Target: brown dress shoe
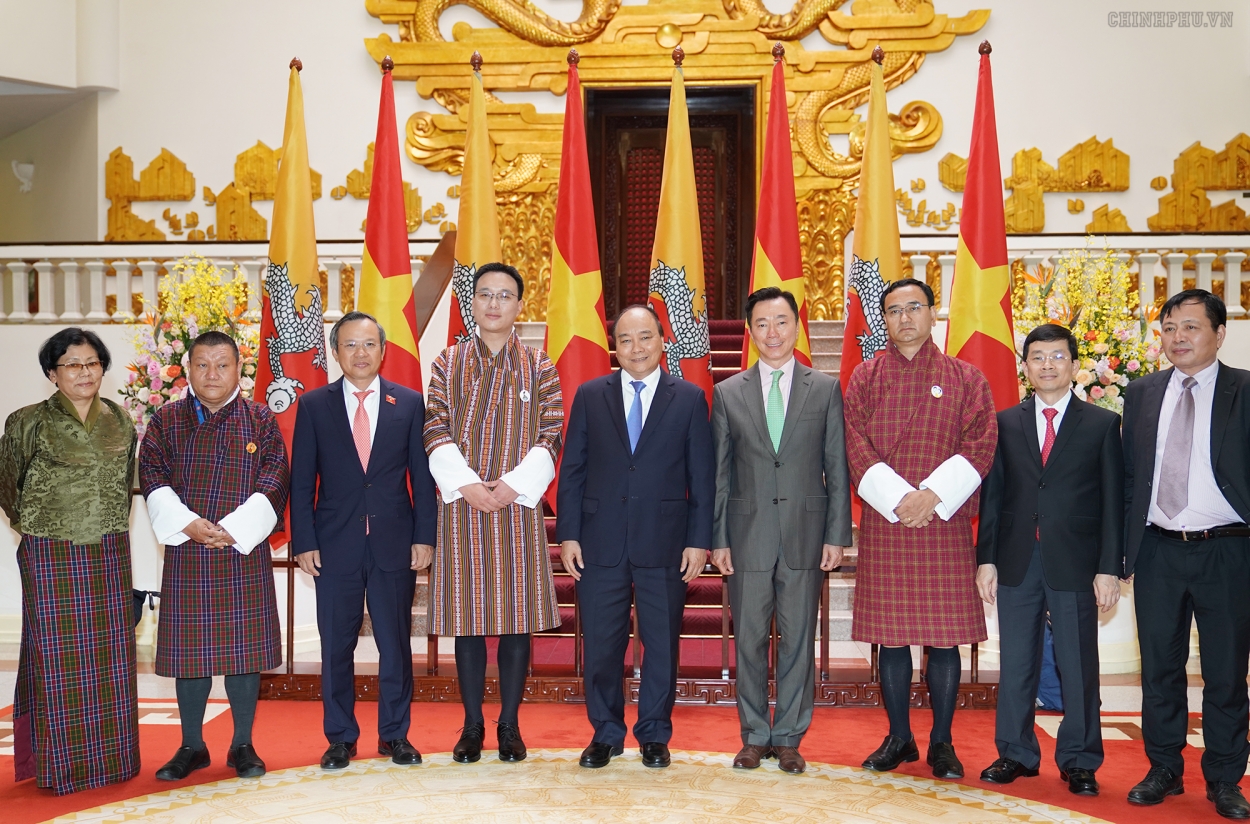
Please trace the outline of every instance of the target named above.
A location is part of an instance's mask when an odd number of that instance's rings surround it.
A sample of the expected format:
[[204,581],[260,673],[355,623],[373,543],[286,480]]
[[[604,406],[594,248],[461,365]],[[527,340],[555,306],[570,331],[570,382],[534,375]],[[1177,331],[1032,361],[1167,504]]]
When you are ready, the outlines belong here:
[[733,764],[734,768],[751,769],[755,769],[759,767],[761,762],[764,758],[768,757],[771,751],[769,747],[765,746],[745,744],[735,758]]
[[785,772],[792,774],[799,774],[804,772],[806,767],[805,759],[802,757],[797,748],[793,747],[777,747],[774,752],[778,759],[780,769]]

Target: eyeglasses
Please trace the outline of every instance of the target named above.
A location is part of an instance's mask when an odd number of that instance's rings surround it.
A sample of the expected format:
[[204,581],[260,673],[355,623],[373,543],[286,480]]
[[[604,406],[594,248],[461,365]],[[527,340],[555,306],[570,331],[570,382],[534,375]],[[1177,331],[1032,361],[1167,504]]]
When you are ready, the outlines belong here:
[[1053,352],[1049,354],[1039,352],[1029,356],[1028,361],[1032,364],[1039,366],[1043,365],[1049,361],[1055,363],[1058,367],[1070,361],[1070,356],[1064,352]]
[[509,304],[518,297],[510,291],[502,291],[497,293],[493,293],[487,290],[480,290],[475,293],[475,298],[487,305],[497,302],[501,307]]
[[103,373],[103,366],[100,360],[94,360],[85,363],[79,362],[72,362],[56,365],[58,369],[63,369],[69,378],[75,379],[81,375],[85,369],[88,373],[95,374]]
[[917,314],[924,308],[931,308],[933,304],[923,304],[919,302],[912,302],[900,307],[892,307],[885,310],[885,314],[890,318],[896,320],[900,318],[905,314],[909,316],[913,316]]
[[343,341],[338,345],[342,348],[350,352],[356,351],[358,349],[368,352],[371,352],[379,347],[379,343],[375,341],[366,341],[362,342],[354,341]]

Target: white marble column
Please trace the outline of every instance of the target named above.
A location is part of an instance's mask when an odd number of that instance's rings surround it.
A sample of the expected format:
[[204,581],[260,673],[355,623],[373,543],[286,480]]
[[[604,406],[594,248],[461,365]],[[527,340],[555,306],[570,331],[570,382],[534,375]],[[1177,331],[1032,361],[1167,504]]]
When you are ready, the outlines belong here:
[[[82,266],[75,261],[63,261],[59,266],[63,276],[63,285],[64,309],[60,316],[60,321],[73,323],[83,320],[84,316],[81,310],[81,280]],[[43,309],[42,298],[41,300],[41,313]]]
[[33,319],[37,322],[48,323],[56,322],[59,318],[55,311],[54,278],[55,265],[48,260],[41,260],[33,264],[37,276],[36,285],[38,310]]
[[938,315],[940,319],[949,319],[950,301],[956,258],[955,254],[944,254],[938,256],[938,261],[941,267],[940,309]]
[[86,320],[100,322],[109,320],[109,316],[106,306],[105,272],[107,267],[103,260],[89,260],[84,265],[88,275],[88,311],[86,315]]
[[1166,297],[1170,297],[1182,291],[1184,277],[1183,266],[1189,255],[1182,252],[1173,252],[1163,256],[1167,271],[1167,281],[1168,293]]
[[1247,254],[1237,251],[1230,251],[1223,256],[1225,268],[1225,281],[1224,300],[1229,318],[1241,318],[1247,314],[1247,309],[1241,306],[1241,266]]

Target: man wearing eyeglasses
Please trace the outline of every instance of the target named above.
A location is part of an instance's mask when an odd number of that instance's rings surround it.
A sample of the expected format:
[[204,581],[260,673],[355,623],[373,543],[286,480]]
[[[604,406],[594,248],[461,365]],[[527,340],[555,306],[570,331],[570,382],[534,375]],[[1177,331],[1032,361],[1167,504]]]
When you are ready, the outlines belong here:
[[1074,794],[1092,796],[1100,791],[1094,774],[1103,762],[1099,694],[1098,611],[1108,612],[1119,600],[1124,558],[1123,533],[1124,464],[1118,413],[1076,399],[1071,389],[1078,369],[1077,340],[1067,327],[1045,323],[1028,333],[1023,346],[1024,369],[1034,393],[1020,404],[998,413],[998,451],[981,495],[977,584],[982,600],[998,607],[1001,664],[996,736],[999,758],[981,773],[981,780],[1001,785],[1039,773],[1041,755],[1034,724],[1046,612],[1050,614],[1064,707],[1054,754],[1060,777]]
[[473,326],[469,337],[444,350],[432,366],[423,439],[441,498],[438,547],[434,557],[431,600],[434,634],[455,637],[457,679],[465,714],[463,732],[453,751],[453,760],[466,764],[480,760],[485,728],[483,708],[487,659],[486,636],[497,636],[500,708],[497,726],[498,759],[508,762],[525,760],[527,752],[519,731],[518,710],[524,693],[530,653],[530,634],[561,624],[540,502],[553,477],[561,446],[564,415],[558,372],[546,353],[521,343],[513,328],[523,304],[524,282],[515,268],[501,263],[487,263],[474,271]]
[[880,299],[890,341],[885,350],[855,368],[844,396],[847,450],[852,481],[866,505],[862,513],[852,639],[880,645],[880,681],[891,729],[880,747],[862,763],[867,770],[888,771],[920,757],[909,723],[913,644],[930,646],[926,677],[934,718],[927,759],[937,779],[961,778],[964,772],[952,745],[951,724],[958,696],[961,665],[958,646],[987,639],[983,610],[975,586],[975,553],[971,522],[977,511],[979,485],[992,463],[998,431],[988,382],[975,366],[942,354],[930,337],[936,318],[933,293],[926,283],[909,278],[890,282]]

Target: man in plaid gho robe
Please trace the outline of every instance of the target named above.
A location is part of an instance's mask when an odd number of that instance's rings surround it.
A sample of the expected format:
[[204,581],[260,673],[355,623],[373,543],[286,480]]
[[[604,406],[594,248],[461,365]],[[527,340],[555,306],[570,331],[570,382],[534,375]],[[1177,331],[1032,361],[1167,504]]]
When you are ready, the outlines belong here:
[[908,719],[912,672],[911,645],[931,646],[926,675],[934,717],[927,758],[936,778],[960,778],[964,774],[951,742],[951,723],[957,699],[961,665],[958,646],[987,639],[983,610],[975,585],[976,557],[971,522],[978,509],[978,488],[991,467],[997,439],[997,421],[988,382],[976,367],[941,353],[929,336],[936,319],[932,289],[911,277],[890,283],[881,299],[890,340],[885,350],[855,368],[845,394],[845,425],[850,476],[863,500],[852,639],[881,645],[879,660],[882,695],[891,727],[881,747],[862,764],[868,770],[887,771],[919,757]]
[[226,761],[242,778],[264,775],[265,767],[252,745],[251,732],[259,690],[260,672],[281,664],[279,626],[268,539],[286,506],[289,489],[288,461],[278,425],[268,407],[238,396],[241,364],[236,343],[222,332],[207,332],[198,337],[189,351],[187,372],[193,394],[157,410],[151,419],[139,455],[140,481],[157,539],[166,546],[155,672],[175,680],[184,741],[173,758],[156,773],[161,780],[179,780],[211,763],[202,735],[202,723],[213,675],[223,675],[236,731]]

